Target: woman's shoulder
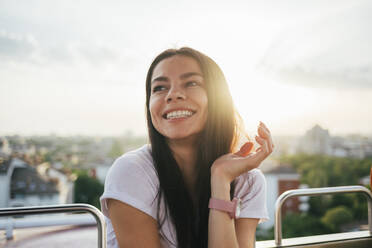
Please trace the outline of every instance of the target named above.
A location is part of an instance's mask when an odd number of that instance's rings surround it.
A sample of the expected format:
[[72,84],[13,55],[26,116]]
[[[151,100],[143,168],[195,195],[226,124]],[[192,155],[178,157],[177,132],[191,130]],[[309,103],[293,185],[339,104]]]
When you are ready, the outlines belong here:
[[153,163],[151,152],[151,148],[150,145],[146,144],[141,147],[127,152],[123,154],[115,160],[112,166],[115,167],[120,167],[135,166],[135,165],[139,166],[143,166],[152,165]]
[[249,192],[254,193],[252,192],[260,191],[266,188],[266,182],[265,177],[261,170],[256,168],[249,171],[239,176],[235,181],[235,185],[236,191],[241,193],[245,192]]
[[110,168],[106,176],[104,188],[104,192],[100,199],[103,213],[108,217],[107,199],[115,199],[130,205],[138,209],[139,209],[153,217],[156,218],[156,208],[153,204],[157,194],[159,183],[155,170],[153,166],[150,148],[147,144],[142,147],[132,151],[127,152],[121,156],[117,158]]
[[264,175],[260,169],[254,169],[247,172],[240,176],[235,189],[234,196],[240,198],[242,203],[241,208],[240,218],[253,218],[260,219],[260,222],[267,220],[268,216],[266,202],[266,181]]
[[144,145],[140,147],[126,152],[117,158],[117,160],[130,159],[151,159],[151,146],[148,144],[144,144]]
[[135,174],[143,174],[152,177],[156,177],[155,169],[153,163],[151,152],[151,146],[147,144],[141,147],[131,151],[125,153],[116,159],[113,163],[109,170],[108,175],[120,175],[124,176],[127,175],[129,176]]
[[265,183],[265,177],[261,170],[257,168],[253,169],[244,173],[237,178],[237,180],[238,182],[243,181],[243,182],[246,181],[257,183]]

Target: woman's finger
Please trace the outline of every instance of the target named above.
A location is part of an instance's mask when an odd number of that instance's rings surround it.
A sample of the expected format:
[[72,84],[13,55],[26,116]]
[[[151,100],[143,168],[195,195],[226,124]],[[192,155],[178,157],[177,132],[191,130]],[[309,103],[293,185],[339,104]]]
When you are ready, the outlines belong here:
[[247,157],[243,159],[250,160],[250,164],[252,168],[250,169],[258,167],[263,160],[267,157],[267,151],[266,153],[262,147],[261,147],[257,149],[257,152],[251,154]]
[[238,152],[233,154],[241,157],[230,161],[231,165],[234,164],[234,166],[229,168],[234,168],[234,173],[231,174],[239,175],[254,168],[257,168],[263,160],[267,158],[267,157],[272,151],[272,142],[270,132],[261,124],[258,130],[258,136],[255,136],[255,140],[260,146],[257,148],[255,153],[251,153],[253,146],[253,142],[248,142],[243,145]]
[[264,127],[269,134],[271,134],[269,130],[266,125],[262,122],[260,120],[260,125]]
[[258,133],[260,137],[266,139],[268,143],[269,152],[271,153],[273,149],[273,143],[270,132],[263,126],[263,122],[262,125],[261,123],[258,129]]
[[255,136],[255,140],[261,145],[262,150],[265,154],[269,154],[269,149],[267,140],[259,136]]
[[244,145],[242,147],[235,155],[239,155],[240,157],[239,159],[235,159],[231,161],[231,164],[234,164],[235,172],[234,174],[239,175],[245,172],[258,167],[262,161],[266,158],[269,153],[268,152],[267,142],[265,139],[261,138],[258,136],[256,136],[256,140],[259,145],[260,143],[260,146],[255,153],[249,153],[245,156],[242,156],[244,152],[245,149],[250,150],[250,152],[253,147],[253,142],[248,142]]
[[240,156],[244,157],[250,154],[252,150],[254,145],[253,142],[246,142],[240,149],[239,151],[234,154]]
[[274,143],[272,139],[271,133],[267,126],[262,122],[260,122],[261,126],[265,129],[267,133],[270,137],[271,144],[272,150],[275,146]]
[[267,158],[270,153],[269,151],[268,142],[267,140],[259,136],[256,136],[255,139],[260,145],[260,147],[255,151],[257,152],[249,156],[254,162],[258,166],[263,160]]

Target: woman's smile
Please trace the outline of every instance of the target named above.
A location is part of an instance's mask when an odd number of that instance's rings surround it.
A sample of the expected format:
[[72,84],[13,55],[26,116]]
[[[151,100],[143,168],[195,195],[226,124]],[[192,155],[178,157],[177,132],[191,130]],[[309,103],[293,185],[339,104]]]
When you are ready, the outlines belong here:
[[174,110],[166,111],[166,113],[162,116],[166,119],[169,120],[182,119],[186,119],[194,115],[195,111],[187,109],[177,109],[179,110]]

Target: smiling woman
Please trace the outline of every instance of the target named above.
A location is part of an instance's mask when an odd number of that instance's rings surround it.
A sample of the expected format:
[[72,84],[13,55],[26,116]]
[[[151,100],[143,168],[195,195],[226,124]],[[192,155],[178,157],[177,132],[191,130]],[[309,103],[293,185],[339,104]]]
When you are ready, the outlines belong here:
[[272,152],[273,146],[270,132],[264,124],[260,123],[256,140],[260,146],[255,152],[251,152],[254,143],[248,142],[237,152],[236,145],[241,133],[238,117],[224,75],[216,63],[205,55],[191,48],[166,50],[155,58],[148,71],[146,82],[146,98],[147,120],[150,144],[125,154],[116,160],[108,173],[105,183],[105,191],[101,199],[102,210],[107,218],[108,228],[108,247],[253,247],[256,227],[259,221],[267,219],[266,200],[266,186],[264,176],[257,168],[264,159]]
[[204,81],[201,70],[197,62],[193,59],[187,56],[177,55],[163,60],[158,64],[154,70],[151,82],[151,93],[149,105],[151,115],[151,119],[154,126],[162,135],[169,138],[169,140],[176,140],[184,138],[193,139],[197,138],[197,136],[203,129],[205,125],[207,117],[207,112],[208,100]]

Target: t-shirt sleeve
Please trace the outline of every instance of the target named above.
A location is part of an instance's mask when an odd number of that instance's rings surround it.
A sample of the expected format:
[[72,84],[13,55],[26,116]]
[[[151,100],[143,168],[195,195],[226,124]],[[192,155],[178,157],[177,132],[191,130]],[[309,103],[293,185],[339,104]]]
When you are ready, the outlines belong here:
[[241,198],[241,207],[240,218],[255,218],[260,219],[260,223],[269,219],[268,214],[266,200],[266,181],[264,176],[262,172],[258,169],[254,169],[238,177],[236,182],[235,191],[235,197]]
[[148,163],[138,155],[129,153],[122,156],[115,160],[115,161],[109,170],[105,181],[104,192],[100,199],[102,212],[108,218],[107,199],[115,199],[132,206],[140,210],[156,219],[157,207],[157,199],[155,199],[157,194],[157,183],[154,179],[155,173],[154,169],[150,167]]

